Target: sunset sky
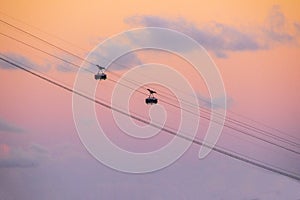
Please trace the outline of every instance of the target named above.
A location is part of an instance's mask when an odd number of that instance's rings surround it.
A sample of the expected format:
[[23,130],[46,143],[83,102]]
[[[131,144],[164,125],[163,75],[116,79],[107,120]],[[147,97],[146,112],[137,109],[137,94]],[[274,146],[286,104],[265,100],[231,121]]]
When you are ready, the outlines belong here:
[[[288,151],[225,127],[217,144],[218,146],[283,170],[300,177],[300,155],[295,152],[300,152],[300,17],[299,2],[293,0],[277,1],[242,1],[230,0],[225,2],[215,1],[165,1],[161,2],[147,1],[66,1],[12,1],[1,1],[0,14],[0,53],[38,73],[72,88],[75,82],[78,69],[72,63],[78,66],[84,66],[82,58],[93,59],[93,53],[100,54],[94,61],[106,63],[110,52],[96,47],[102,42],[122,32],[136,28],[157,27],[175,30],[187,35],[204,47],[220,72],[227,95],[218,97],[221,102],[224,97],[227,102],[227,112],[229,117],[278,136],[296,145],[291,145],[262,136],[266,140],[275,142],[294,151]],[[198,160],[199,146],[194,144],[184,153],[182,157],[166,168],[146,174],[136,174],[124,173],[110,168],[95,159],[86,149],[79,137],[73,117],[72,94],[35,77],[0,60],[0,86],[1,96],[0,113],[0,199],[150,199],[209,199],[277,200],[285,199],[300,200],[300,185],[299,181],[250,165],[212,151],[205,159]],[[209,93],[203,77],[199,76],[187,61],[171,53],[155,50],[141,50],[123,56],[110,65],[108,77],[117,82],[120,77],[138,65],[150,63],[158,63],[167,65],[181,73],[194,89],[200,103],[204,110],[209,108]],[[152,151],[163,146],[173,138],[163,132],[148,140],[132,139],[116,126],[111,111],[100,106],[95,106],[97,119],[111,140],[120,147],[135,152],[143,152]],[[171,106],[167,102],[159,101],[159,105],[151,110],[158,118],[162,116],[159,109],[164,106],[166,114],[166,126],[176,130],[180,123],[180,110]],[[149,106],[144,104],[145,95],[134,92],[130,99],[129,110],[149,120]],[[192,98],[190,93],[180,90],[181,83],[176,82],[174,92],[162,85],[152,84],[146,85],[172,97],[172,103],[179,105],[178,101],[173,99],[177,95],[186,100]],[[110,103],[115,83],[109,80],[99,82],[96,92],[98,98]],[[209,122],[201,117],[197,137],[204,138]],[[170,79],[168,75],[155,77],[140,74],[141,80]],[[62,51],[15,28],[13,26],[40,38],[66,51]],[[31,45],[48,53],[42,53],[15,40]],[[120,44],[114,44],[112,51],[125,47]],[[158,42],[147,38],[136,38],[141,41]],[[139,42],[133,39],[126,41],[131,44]],[[48,54],[69,61],[66,63]],[[157,97],[162,101],[163,95],[158,92]],[[200,110],[200,115],[209,116]],[[250,132],[257,136],[262,135],[256,132]],[[139,122],[132,120],[138,125],[142,126]],[[91,81],[95,81],[91,73]],[[75,57],[65,52],[71,52]],[[95,73],[97,68],[91,68]]]

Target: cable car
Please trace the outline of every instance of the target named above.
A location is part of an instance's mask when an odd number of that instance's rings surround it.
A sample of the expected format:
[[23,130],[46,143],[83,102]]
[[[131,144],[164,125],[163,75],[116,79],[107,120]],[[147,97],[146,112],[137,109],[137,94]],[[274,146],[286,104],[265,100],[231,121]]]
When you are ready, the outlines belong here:
[[150,93],[148,98],[145,99],[145,103],[148,104],[152,105],[153,104],[157,104],[158,103],[158,99],[154,97],[154,95],[156,92],[150,89],[147,89],[149,92]]
[[105,68],[101,66],[97,65],[96,65],[98,68],[99,69],[97,74],[94,75],[96,76],[94,76],[96,80],[106,80],[107,78],[107,76],[104,72],[104,70]]

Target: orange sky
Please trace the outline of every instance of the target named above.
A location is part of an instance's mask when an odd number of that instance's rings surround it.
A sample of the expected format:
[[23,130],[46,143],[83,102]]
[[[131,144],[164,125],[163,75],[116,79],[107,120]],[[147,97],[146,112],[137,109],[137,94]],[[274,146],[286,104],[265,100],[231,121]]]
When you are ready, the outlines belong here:
[[272,6],[277,4],[281,6],[282,10],[290,20],[300,20],[300,15],[298,11],[298,2],[293,0],[285,1],[277,1],[273,0],[263,1],[242,1],[232,0],[221,3],[215,0],[211,1],[165,1],[157,3],[150,1],[131,1],[131,3],[124,1],[114,1],[114,4],[109,1],[90,1],[86,4],[82,4],[81,1],[34,1],[5,1],[1,3],[1,10],[2,12],[35,26],[49,33],[57,35],[83,47],[90,47],[88,43],[91,38],[96,39],[99,37],[106,37],[121,31],[127,28],[123,21],[127,17],[133,15],[157,15],[172,18],[183,17],[194,23],[199,24],[209,21],[216,21],[225,23],[238,25],[263,23],[268,11]]
[[[202,1],[185,1],[181,2],[167,1],[156,3],[148,1],[133,1],[129,3],[121,1],[112,4],[111,1],[90,1],[84,5],[78,1],[2,1],[1,12],[27,23],[48,33],[56,35],[65,40],[86,49],[91,49],[100,41],[112,35],[131,27],[124,22],[126,18],[136,15],[151,15],[163,17],[171,20],[181,17],[199,27],[203,24],[213,21],[246,29],[258,29],[264,25],[269,12],[273,5],[279,5],[287,20],[290,24],[300,20],[300,14],[297,10],[298,1],[273,1],[227,1],[223,3],[216,1],[205,1],[205,5]],[[271,106],[266,110],[272,110],[272,107],[278,107],[281,113],[286,109],[298,109],[290,105],[297,104],[299,97],[297,93],[299,86],[298,76],[299,72],[299,49],[297,45],[276,45],[270,49],[244,52],[232,52],[227,59],[220,59],[211,54],[221,70],[226,87],[230,96],[237,102],[237,106],[241,112],[254,112],[266,106]],[[55,43],[59,40],[0,14],[4,19],[8,19],[21,27],[39,34]],[[15,48],[9,43],[3,48],[6,52],[10,48]],[[247,109],[244,105],[251,105],[252,103],[255,109]],[[33,51],[25,49],[25,54],[32,55]],[[88,53],[78,50],[74,50],[82,55]],[[5,38],[1,37],[3,44],[9,41]],[[73,51],[73,46],[62,44]],[[1,24],[1,30],[9,30]],[[35,60],[42,60],[33,55]],[[272,102],[272,106],[266,102]],[[286,102],[283,107],[282,101]],[[248,113],[251,115],[256,113]]]

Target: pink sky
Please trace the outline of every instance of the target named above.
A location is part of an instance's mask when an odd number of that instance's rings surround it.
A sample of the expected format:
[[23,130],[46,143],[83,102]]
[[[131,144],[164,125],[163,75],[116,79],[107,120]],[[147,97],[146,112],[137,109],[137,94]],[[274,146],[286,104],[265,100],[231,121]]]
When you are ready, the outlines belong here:
[[[280,130],[290,135],[275,133],[288,139],[295,138],[294,141],[300,143],[299,127],[300,113],[299,48],[300,22],[299,8],[295,1],[249,1],[237,2],[232,0],[221,4],[216,1],[205,2],[189,1],[159,3],[135,1],[130,3],[122,1],[113,4],[109,1],[95,1],[84,3],[65,1],[39,1],[21,2],[7,1],[2,3],[0,17],[4,20],[82,57],[86,56],[98,43],[111,36],[131,28],[154,26],[173,29],[187,34],[206,48],[217,66],[222,76],[230,104],[228,110]],[[207,199],[256,199],[298,199],[300,195],[298,182],[230,159],[213,152],[204,160],[196,159],[199,147],[195,145],[172,166],[157,172],[141,175],[124,174],[107,168],[88,154],[78,137],[72,115],[72,94],[33,77],[19,70],[12,69],[0,61],[1,98],[0,113],[0,199],[95,199],[99,197],[106,199],[118,199],[122,196],[126,199],[197,199],[201,193]],[[300,160],[298,155],[268,145],[224,129],[219,145],[300,174]],[[11,40],[0,35],[1,53],[15,58],[24,63],[43,66],[32,69],[72,87],[75,79],[74,67]],[[189,65],[182,59],[166,53],[151,51],[142,51],[135,54],[137,60],[129,56],[119,59],[118,63],[132,64],[155,62],[168,64],[181,72],[203,97],[208,97],[207,89],[202,80],[198,80]],[[110,117],[102,118],[103,114],[112,114],[105,109],[97,108],[98,120],[106,122],[105,127],[113,139],[122,146],[131,149],[154,149],[170,138],[162,136],[145,144],[124,137]],[[31,38],[2,23],[0,29],[2,33],[12,36],[79,65],[81,61]],[[178,127],[177,110],[168,118],[167,126]],[[137,113],[147,115],[144,104],[137,103]],[[203,132],[207,127],[207,122],[202,120],[199,136],[203,138]],[[102,97],[102,86],[97,89],[98,97],[110,100],[109,93]],[[229,115],[259,127],[264,127],[242,117]],[[135,94],[131,99],[144,101],[142,94]],[[103,88],[110,90],[114,84],[110,82],[105,82]],[[166,109],[172,113],[172,108],[167,105]],[[126,72],[126,68],[118,71],[118,73]],[[154,194],[149,196],[144,193]]]

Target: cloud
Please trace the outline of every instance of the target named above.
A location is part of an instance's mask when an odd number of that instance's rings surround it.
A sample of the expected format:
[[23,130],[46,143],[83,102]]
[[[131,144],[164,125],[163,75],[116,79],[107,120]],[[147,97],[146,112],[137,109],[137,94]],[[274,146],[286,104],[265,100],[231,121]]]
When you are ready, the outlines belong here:
[[[20,55],[19,55],[12,53],[6,53],[5,55],[5,59],[7,56],[8,60],[18,61],[16,62],[21,63],[27,66],[31,66],[34,64],[26,58]],[[0,60],[0,68],[8,70],[12,70],[19,69],[15,67],[8,63],[3,61],[4,60]]]
[[[296,36],[288,32],[289,23],[287,21],[279,6],[273,6],[271,9],[264,26],[260,27],[259,26],[253,27],[238,27],[213,21],[199,26],[191,22],[189,22],[183,18],[169,19],[157,16],[149,15],[138,15],[129,17],[125,19],[126,23],[133,26],[157,27],[173,29],[181,32],[193,38],[207,49],[214,52],[217,57],[226,58],[228,52],[245,51],[254,51],[267,49],[271,47],[273,43],[287,43],[295,40]],[[294,23],[295,29],[299,30],[300,28],[299,23]]]
[[[218,97],[213,100],[214,102],[214,108],[219,108],[224,109],[223,105],[222,107],[221,105],[225,98],[226,98],[226,109],[229,109],[233,104],[233,100],[232,98],[227,96],[228,97],[221,96],[223,97]],[[200,103],[200,105],[205,107],[211,109],[212,105],[212,103],[211,99],[204,96],[198,93],[197,96],[198,99]]]
[[[97,64],[101,66],[105,66],[109,65],[109,70],[121,70],[139,65],[143,64],[142,63],[137,54],[138,53],[132,52],[128,53],[124,55],[121,53],[130,48],[130,44],[129,44],[125,41],[110,41],[105,43],[106,46],[103,48],[99,48],[91,53],[89,56],[89,62]],[[91,66],[87,68],[93,71],[96,73],[99,69],[95,66]],[[113,58],[117,55],[121,55],[120,57],[115,60]]]
[[269,39],[270,39],[277,42],[289,42],[294,40],[295,38],[292,34],[288,33],[287,28],[288,30],[288,23],[285,16],[281,10],[281,7],[278,5],[274,5],[271,9],[268,16],[266,20],[265,31],[265,32]]
[[43,145],[35,144],[35,143],[31,145],[30,148],[32,150],[35,152],[42,154],[48,154],[49,153],[48,149],[42,146]]
[[21,128],[13,124],[9,123],[6,121],[2,119],[0,119],[0,131],[7,132],[20,133],[25,131]]
[[58,64],[56,67],[57,71],[62,72],[76,72],[77,68],[70,64]]
[[118,70],[122,70],[127,68],[131,68],[135,66],[143,64],[142,63],[142,62],[139,58],[135,52],[131,52],[131,53],[126,54],[122,56],[117,59],[110,65],[108,69],[113,71]]
[[[49,70],[50,69],[50,65],[48,65],[48,64],[44,66],[42,65],[38,65],[34,63],[34,62],[27,58],[23,56],[18,54],[12,53],[8,52],[10,53],[2,53],[4,54],[4,58],[17,64],[19,64],[23,67],[39,71],[43,71],[44,72]],[[12,65],[2,60],[0,60],[0,69],[10,70],[14,70],[19,69]]]
[[[73,55],[69,54],[64,54],[59,56],[60,60],[54,64],[53,65],[56,69],[57,71],[67,73],[72,73],[77,72],[78,68],[79,69],[82,62],[82,59],[86,56],[85,55],[81,57],[83,58],[81,59],[80,59],[74,56],[74,53]],[[77,57],[79,57],[81,58],[80,56]]]
[[296,34],[299,34],[300,32],[300,23],[296,22],[294,22],[294,27],[296,31]]
[[[74,55],[61,55],[57,57],[59,57],[65,61],[59,60],[59,62],[55,62],[52,60],[48,58],[44,58],[42,64],[40,63],[35,62],[19,54],[12,53],[8,52],[9,53],[3,53],[5,58],[18,64],[26,68],[32,69],[36,71],[44,72],[48,72],[51,68],[56,68],[57,71],[62,72],[76,72],[79,67],[82,60],[74,59]],[[0,69],[10,70],[14,70],[19,69],[12,65],[2,60],[0,60]]]
[[260,48],[260,44],[252,38],[250,34],[241,32],[237,28],[224,24],[216,22],[210,22],[199,28],[194,24],[187,21],[183,18],[179,18],[174,20],[169,20],[156,16],[149,16],[134,16],[127,19],[126,22],[130,24],[137,25],[135,24],[143,25],[147,27],[160,27],[173,29],[181,31],[190,36],[208,48],[214,50],[220,49],[227,50],[247,50],[256,49]]
[[[171,20],[156,16],[133,16],[126,19],[126,22],[131,25],[142,25],[146,27],[159,27],[173,29],[182,32],[191,37],[205,47],[205,48],[214,52],[216,56],[224,58],[227,57],[226,51],[237,51],[256,50],[265,48],[264,44],[262,44],[258,41],[249,33],[240,31],[238,28],[224,24],[216,22],[211,22],[206,24],[199,28],[194,24],[189,22],[182,18]],[[183,47],[185,45],[180,45]]]
[[44,158],[47,157],[48,153],[47,149],[37,144],[33,144],[32,146],[28,148],[24,148],[20,147],[10,146],[6,144],[0,144],[0,168],[24,168],[37,167]]

